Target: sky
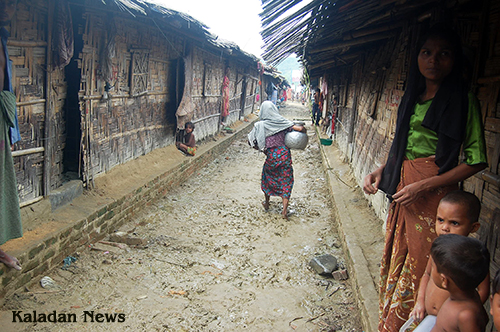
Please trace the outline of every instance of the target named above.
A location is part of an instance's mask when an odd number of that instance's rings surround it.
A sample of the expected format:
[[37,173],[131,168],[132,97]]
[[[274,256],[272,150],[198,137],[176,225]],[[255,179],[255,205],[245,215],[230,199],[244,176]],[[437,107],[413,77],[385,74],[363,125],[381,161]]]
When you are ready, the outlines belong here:
[[262,51],[261,48],[263,44],[260,34],[261,28],[261,23],[259,14],[262,10],[261,5],[261,0],[159,0],[149,1],[159,3],[165,7],[186,13],[209,27],[210,32],[220,37],[220,38],[234,42],[243,50],[261,58]]

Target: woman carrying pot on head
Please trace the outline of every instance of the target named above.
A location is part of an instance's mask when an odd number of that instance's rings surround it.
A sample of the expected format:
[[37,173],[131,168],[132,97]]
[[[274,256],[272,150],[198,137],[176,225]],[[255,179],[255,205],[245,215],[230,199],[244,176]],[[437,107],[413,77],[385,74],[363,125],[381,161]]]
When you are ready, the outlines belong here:
[[291,154],[290,150],[285,144],[285,134],[293,130],[306,133],[305,127],[296,124],[280,115],[276,106],[271,101],[266,101],[262,103],[259,115],[260,121],[256,123],[248,136],[249,144],[253,147],[266,154],[266,160],[263,167],[261,182],[261,188],[265,196],[265,201],[262,203],[265,210],[269,210],[270,196],[278,196],[282,197],[283,204],[282,217],[288,220],[287,209],[294,181]]
[[[440,200],[447,192],[458,189],[458,184],[487,166],[486,149],[478,100],[468,90],[463,78],[462,49],[459,36],[449,28],[439,25],[432,28],[420,44],[413,59],[406,91],[399,107],[395,137],[386,163],[365,177],[363,189],[368,194],[375,194],[379,189],[385,192],[392,200],[387,221],[385,243],[381,265],[380,296],[380,318],[378,331],[398,331],[407,319],[415,304],[415,298],[427,261],[431,244],[436,235],[434,230],[437,207]],[[464,158],[458,161],[462,149]]]

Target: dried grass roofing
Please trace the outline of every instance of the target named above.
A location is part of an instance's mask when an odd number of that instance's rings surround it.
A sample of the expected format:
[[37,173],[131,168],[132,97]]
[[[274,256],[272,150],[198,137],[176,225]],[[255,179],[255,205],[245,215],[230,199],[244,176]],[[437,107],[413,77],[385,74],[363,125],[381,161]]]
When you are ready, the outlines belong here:
[[158,4],[152,2],[141,0],[96,0],[106,6],[114,7],[119,10],[126,12],[135,17],[141,16],[151,18],[157,22],[167,24],[185,32],[194,37],[199,38],[216,48],[222,50],[228,54],[242,57],[254,62],[259,61],[259,58],[254,55],[244,51],[235,43],[230,41],[224,40],[213,34],[208,31],[208,27],[204,24],[185,13],[170,9]]
[[337,1],[327,0],[262,0],[263,10],[261,14],[262,28],[261,34],[265,43],[263,58],[269,65],[276,65],[290,55],[295,53],[307,67],[319,68],[327,65],[331,66],[348,64],[362,48],[392,37],[403,27],[410,22],[414,22],[421,16],[439,6],[444,7],[450,6],[453,1],[426,0],[341,0]]

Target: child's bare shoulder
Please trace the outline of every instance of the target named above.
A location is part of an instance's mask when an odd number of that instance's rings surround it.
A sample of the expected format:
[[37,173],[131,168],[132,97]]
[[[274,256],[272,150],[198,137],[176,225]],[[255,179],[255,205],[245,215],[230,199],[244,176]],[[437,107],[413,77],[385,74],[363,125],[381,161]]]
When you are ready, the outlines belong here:
[[479,331],[484,331],[488,320],[487,314],[484,310],[484,308],[474,301],[470,301],[470,302],[461,306],[457,316],[457,324],[459,328],[459,331],[472,331],[470,332]]

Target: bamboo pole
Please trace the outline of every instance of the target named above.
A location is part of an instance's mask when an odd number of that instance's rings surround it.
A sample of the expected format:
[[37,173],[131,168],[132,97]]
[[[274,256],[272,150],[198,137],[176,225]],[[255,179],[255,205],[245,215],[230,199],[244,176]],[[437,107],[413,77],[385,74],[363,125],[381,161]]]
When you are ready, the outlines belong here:
[[482,77],[477,79],[477,83],[480,84],[487,84],[494,83],[500,81],[500,75],[496,76]]
[[48,196],[50,192],[51,182],[51,163],[52,159],[51,152],[52,122],[51,95],[52,88],[50,88],[52,67],[51,65],[52,57],[51,53],[52,47],[52,29],[54,20],[53,15],[55,5],[53,0],[49,0],[49,8],[47,18],[47,37],[46,60],[46,69],[47,67],[44,93],[45,91],[45,127],[44,134],[45,138],[44,143],[43,178],[43,195]]
[[21,102],[17,102],[16,105],[17,107],[26,106],[37,104],[44,103],[46,102],[46,99],[33,99],[35,100],[30,100]]
[[7,44],[8,46],[19,47],[43,47],[47,46],[48,43],[43,41],[33,41],[13,40],[8,40]]
[[[301,2],[301,0],[296,0],[289,4],[284,6],[283,8],[274,13],[270,16],[262,19],[262,27],[266,28],[276,19],[297,4]],[[308,12],[316,5],[318,1],[313,1],[296,12],[291,14],[279,21],[273,24],[273,26],[280,25],[286,22],[295,17],[300,16],[304,16]],[[272,29],[272,25],[270,28]]]
[[31,154],[43,152],[45,151],[45,148],[43,147],[36,147],[38,148],[33,148],[20,150],[12,151],[12,157],[17,157]]
[[20,203],[19,206],[21,208],[25,207],[32,204],[36,203],[42,200],[43,200],[43,196],[40,196],[33,199],[26,201]]
[[371,35],[366,37],[363,37],[344,42],[334,43],[333,45],[329,45],[324,47],[319,47],[315,49],[311,49],[309,53],[317,53],[334,50],[346,47],[358,45],[379,40],[386,39],[393,37],[393,34],[382,33],[382,34]]
[[500,188],[500,175],[498,175],[486,170],[484,170],[476,174],[475,177],[480,179],[486,182],[496,186],[498,188]]

